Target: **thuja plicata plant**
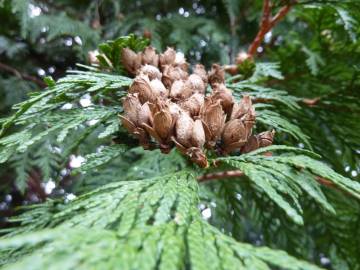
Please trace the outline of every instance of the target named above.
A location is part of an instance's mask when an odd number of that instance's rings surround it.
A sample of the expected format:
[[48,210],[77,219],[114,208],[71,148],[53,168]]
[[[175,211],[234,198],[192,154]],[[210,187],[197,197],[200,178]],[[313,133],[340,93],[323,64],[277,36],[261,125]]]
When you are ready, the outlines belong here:
[[[199,64],[195,65],[193,73],[189,75],[189,65],[182,56],[170,47],[163,54],[157,55],[153,47],[146,47],[143,53],[136,53],[126,47],[122,52],[123,65],[129,73],[136,76],[123,101],[124,115],[120,115],[124,127],[139,140],[140,145],[146,149],[150,148],[151,138],[156,141],[162,153],[168,154],[174,146],[183,154],[187,156],[195,163],[203,168],[209,166],[204,147],[220,155],[224,155],[238,150],[242,153],[248,153],[258,148],[271,145],[273,138],[273,132],[265,132],[252,136],[252,129],[255,122],[255,110],[252,105],[250,97],[246,95],[236,104],[231,91],[225,87],[225,70],[215,63],[208,75],[203,65]],[[206,90],[209,83],[210,94],[206,96]]]
[[[14,114],[1,120],[0,162],[7,162],[19,153],[30,153],[43,144],[47,143],[48,155],[56,157],[61,170],[50,173],[55,182],[73,178],[74,196],[49,199],[41,203],[20,208],[15,216],[9,219],[10,226],[3,230],[3,237],[0,242],[0,263],[7,269],[273,269],[321,269],[314,264],[285,252],[244,236],[248,233],[263,238],[269,232],[289,231],[295,235],[304,225],[306,214],[314,212],[328,217],[336,216],[336,211],[322,190],[327,189],[334,193],[360,200],[360,184],[337,173],[322,161],[320,156],[314,152],[308,138],[289,116],[280,114],[284,109],[296,114],[303,109],[299,104],[311,105],[315,101],[301,100],[284,91],[261,86],[268,77],[283,79],[277,63],[255,62],[254,55],[264,36],[290,9],[289,5],[273,18],[267,13],[262,23],[262,27],[248,51],[240,53],[235,64],[226,66],[214,63],[208,69],[200,63],[188,63],[183,54],[170,47],[160,53],[149,44],[149,39],[131,35],[100,44],[98,50],[88,53],[91,66],[79,65],[79,70],[71,70],[67,76],[56,81],[46,77],[47,88],[30,96],[26,101],[16,105]],[[84,153],[84,162],[80,167],[70,170],[68,163],[69,156]],[[264,231],[255,230],[250,223],[242,223],[242,216],[259,221]],[[301,147],[294,146],[296,141],[301,143]]]

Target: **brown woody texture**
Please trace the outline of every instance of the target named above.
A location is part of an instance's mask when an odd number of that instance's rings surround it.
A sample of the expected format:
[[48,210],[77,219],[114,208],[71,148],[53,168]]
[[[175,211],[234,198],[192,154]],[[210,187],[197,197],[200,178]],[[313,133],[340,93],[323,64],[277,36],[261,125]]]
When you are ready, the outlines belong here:
[[195,163],[201,167],[208,167],[208,161],[204,149],[212,150],[218,155],[226,155],[233,152],[247,153],[261,147],[271,145],[274,137],[274,131],[267,131],[254,135],[252,133],[256,118],[255,111],[249,96],[244,96],[239,102],[235,101],[231,91],[225,86],[225,71],[219,64],[213,64],[211,69],[208,73],[202,64],[197,64],[192,69],[192,73],[189,72],[189,65],[182,54],[170,48],[158,55],[153,47],[147,47],[141,52],[136,53],[128,48],[122,50],[122,63],[129,74],[135,77],[133,82],[128,90],[128,94],[122,99],[124,112],[119,116],[123,125],[132,135],[138,139],[140,144],[144,149],[148,149],[155,144],[166,155],[174,146],[183,154],[187,156]]

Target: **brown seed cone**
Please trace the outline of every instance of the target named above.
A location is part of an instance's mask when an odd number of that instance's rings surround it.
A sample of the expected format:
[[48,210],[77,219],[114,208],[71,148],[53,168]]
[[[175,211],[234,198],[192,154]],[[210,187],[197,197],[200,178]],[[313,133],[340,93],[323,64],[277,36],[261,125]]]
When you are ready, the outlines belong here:
[[149,106],[149,102],[145,102],[141,107],[140,111],[138,112],[137,123],[140,127],[141,126],[144,124],[148,124],[153,122],[152,116],[151,113]]
[[125,129],[127,129],[129,133],[133,135],[139,140],[140,143],[146,150],[149,146],[149,136],[143,128],[143,124],[149,123],[150,119],[150,112],[149,108],[148,103],[141,105],[140,101],[139,101],[137,93],[133,94],[129,93],[124,99],[123,97],[123,103],[124,115],[119,115],[121,122]]
[[262,147],[266,147],[272,145],[275,134],[275,130],[271,130],[273,131],[266,131],[261,133],[257,135],[256,135],[259,141],[259,146]]
[[121,115],[119,115],[121,122],[125,129],[127,129],[129,133],[133,135],[134,137],[138,139],[140,144],[144,149],[148,149],[150,145],[149,142],[150,139],[148,133],[141,127],[136,126],[136,125],[125,116]]
[[207,146],[211,148],[215,145],[217,140],[219,140],[223,130],[226,116],[224,112],[221,107],[220,100],[214,101],[210,97],[206,97],[203,105],[200,110],[200,117],[203,123],[206,137]]
[[123,115],[119,115],[119,117],[123,127],[130,133],[133,134],[136,128],[135,124],[128,118],[127,117]]
[[223,145],[223,149],[224,153],[229,153],[237,149],[240,149],[246,143],[248,138],[247,136],[247,132],[245,127],[241,120],[237,119],[233,119],[231,120],[225,124],[224,130],[222,135]]
[[252,106],[252,102],[250,96],[243,96],[243,97],[239,103],[235,103],[231,114],[231,119],[240,119],[244,117],[247,114],[248,119],[253,119],[255,122],[256,115],[254,107]]
[[179,116],[176,122],[175,129],[175,137],[177,142],[181,144],[184,148],[188,148],[191,147],[191,141],[194,123],[193,119],[185,112],[181,111]]
[[193,74],[197,74],[196,75],[200,76],[203,81],[205,85],[206,86],[208,82],[208,76],[204,66],[200,64],[196,64],[193,70]]
[[191,144],[195,147],[201,148],[204,146],[205,142],[205,134],[202,123],[200,119],[196,119],[194,123],[191,136]]
[[164,141],[165,141],[170,137],[172,130],[172,117],[170,111],[167,109],[162,109],[153,116],[153,128],[160,138]]
[[228,146],[233,143],[238,142],[244,144],[246,143],[247,139],[247,133],[244,125],[241,120],[237,119],[233,119],[226,123],[224,129],[222,136],[222,139],[226,148]]
[[172,83],[170,91],[170,97],[176,99],[177,99],[181,96],[183,89],[185,85],[185,82],[182,80],[177,80]]
[[273,131],[268,131],[260,133],[261,134],[251,136],[248,141],[241,150],[241,153],[248,153],[262,147],[270,146],[272,144],[275,133],[274,129]]
[[179,103],[180,107],[190,114],[193,117],[199,115],[200,109],[201,107],[204,103],[204,95],[199,93],[196,93],[192,95],[192,96],[185,100]]
[[225,83],[225,72],[223,68],[219,65],[218,64],[214,64],[213,63],[212,68],[208,75],[208,80],[211,86],[214,87],[212,86],[216,83]]
[[150,65],[146,64],[139,69],[138,74],[146,75],[148,76],[150,80],[158,79],[161,80],[162,76],[162,74],[157,67]]
[[208,166],[208,162],[206,156],[203,152],[202,148],[205,142],[205,136],[202,123],[200,120],[193,121],[186,113],[182,113],[179,118],[176,124],[176,138],[172,137],[173,142],[179,151],[183,154],[189,157],[195,163],[199,166],[204,168]]
[[151,87],[149,78],[145,75],[138,75],[134,80],[128,91],[133,94],[137,93],[140,101],[142,104],[148,101],[152,101],[156,100],[157,96],[158,93],[154,93]]
[[248,141],[241,150],[241,153],[248,153],[257,149],[260,147],[258,138],[254,135],[248,139]]
[[205,85],[203,81],[199,75],[195,74],[191,74],[188,78],[185,83],[187,87],[188,87],[193,90],[192,91],[193,93],[197,92],[203,94],[205,94]]
[[136,128],[136,129],[133,134],[139,140],[139,144],[145,149],[149,149],[150,147],[150,138],[147,132],[142,128]]
[[175,137],[176,143],[181,145],[185,149],[192,147],[202,148],[205,142],[205,134],[202,123],[200,119],[194,120],[186,113],[182,111],[179,117],[176,122],[175,133]]
[[226,87],[224,84],[219,84],[215,83],[213,89],[212,98],[216,100],[220,100],[221,101],[221,105],[225,113],[229,116],[231,115],[232,110],[234,103],[234,98],[233,98],[231,90],[227,88]]
[[167,88],[171,88],[172,85],[174,81],[179,80],[186,80],[188,77],[188,73],[179,67],[169,66],[171,65],[167,65],[163,67],[163,74],[162,81]]
[[[256,116],[249,96],[244,96],[239,103],[235,103],[231,91],[225,87],[225,71],[220,65],[214,64],[208,75],[203,65],[195,65],[192,75],[187,74],[188,66],[184,56],[169,47],[162,55],[157,55],[154,48],[148,46],[142,54],[137,54],[129,49],[123,49],[124,67],[132,74],[138,73],[129,89],[129,94],[123,100],[124,114],[120,116],[122,124],[132,135],[136,137],[144,148],[148,148],[150,144],[150,137],[157,141],[160,149],[163,153],[168,153],[175,144],[181,153],[187,156],[195,163],[201,167],[208,167],[208,161],[202,147],[213,148],[218,143],[222,142],[217,149],[225,154],[240,149],[241,153],[246,153],[272,144],[274,132],[264,132],[254,136],[251,135]],[[212,88],[212,95],[205,97],[206,89],[208,81]]]
[[[152,91],[156,97],[160,97],[164,98],[168,97],[169,94],[168,91],[162,82],[158,79],[153,79],[155,80],[150,81],[150,84]],[[152,99],[151,101],[153,101]]]
[[178,66],[179,67],[186,72],[188,72],[189,64],[187,63],[183,53],[177,52],[179,53],[176,53],[175,61],[174,62],[174,66]]
[[184,155],[188,156],[191,160],[193,162],[199,166],[200,167],[204,168],[208,167],[208,162],[207,158],[202,149],[197,147],[193,147],[187,148],[185,147],[177,141],[175,137],[172,138],[172,139],[175,144],[176,148]]
[[136,125],[138,117],[138,112],[139,112],[141,108],[141,104],[139,98],[138,93],[133,94],[129,93],[127,96],[122,99],[123,103],[123,107],[126,118],[127,118]]
[[200,167],[203,168],[205,168],[209,166],[207,158],[202,149],[201,149],[197,147],[192,147],[188,149],[187,150],[187,156],[189,156],[192,161]]
[[186,83],[182,80],[175,80],[171,87],[170,94],[170,96],[171,98],[176,101],[180,101],[180,102],[190,97],[193,93],[193,89],[188,86],[190,85]]
[[168,47],[166,51],[163,53],[159,55],[159,63],[161,68],[162,68],[167,65],[174,65],[176,57],[176,51],[172,48]]
[[142,55],[141,60],[142,64],[145,65],[147,64],[150,65],[157,67],[158,67],[159,61],[159,56],[156,52],[155,48],[151,47],[153,46],[147,46],[143,52],[142,51],[141,57]]
[[159,143],[160,150],[164,153],[168,153],[171,149],[171,137],[173,136],[175,123],[178,115],[177,109],[179,109],[177,105],[169,101],[158,98],[155,103],[149,103],[149,107],[151,112],[151,116],[149,120],[149,124],[143,124],[143,126],[150,135],[152,137]]
[[124,67],[131,75],[135,75],[140,67],[141,67],[141,55],[140,53],[136,54],[135,52],[128,48],[124,48],[122,49],[121,58],[121,62]]

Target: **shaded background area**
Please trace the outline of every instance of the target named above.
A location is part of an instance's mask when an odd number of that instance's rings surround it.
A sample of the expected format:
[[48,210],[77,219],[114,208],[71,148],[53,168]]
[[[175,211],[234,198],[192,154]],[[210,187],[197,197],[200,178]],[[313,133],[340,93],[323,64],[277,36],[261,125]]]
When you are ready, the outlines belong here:
[[[190,63],[201,62],[208,67],[215,62],[231,64],[239,52],[246,51],[258,32],[263,0],[184,1],[56,0],[41,1],[19,0],[0,0],[0,118],[8,116],[13,105],[24,100],[32,91],[44,88],[43,78],[50,76],[56,80],[65,75],[66,70],[76,68],[76,63],[88,63],[88,52],[94,50],[100,42],[131,33],[151,38],[152,45],[161,51],[172,45],[183,52]],[[279,62],[285,80],[274,79],[264,82],[264,86],[287,90],[291,94],[299,97],[319,100],[313,107],[305,106],[301,115],[294,115],[284,109],[283,113],[290,116],[310,137],[316,151],[338,172],[359,181],[360,165],[360,127],[359,123],[360,51],[359,35],[360,5],[357,1],[311,1],[305,0],[298,3],[282,22],[266,35],[256,57],[256,61]],[[78,191],[81,180],[71,175],[71,170],[80,166],[83,158],[77,151],[64,156],[62,150],[44,141],[24,153],[18,154],[9,162],[0,165],[0,197],[1,225],[6,226],[6,217],[12,214],[15,206],[42,201],[49,197],[63,197],[70,199]],[[213,211],[212,222],[226,225],[236,239],[245,239],[250,242],[263,242],[278,247],[285,245],[279,235],[260,235],[261,228],[270,225],[258,220],[251,224],[242,209],[252,205],[238,207],[236,194],[230,192],[236,187],[231,183],[219,189],[228,203]],[[325,238],[317,240],[326,242],[323,228],[314,226],[300,232],[319,234]],[[230,217],[220,215],[221,207],[232,208],[225,212],[234,214]],[[83,97],[79,104],[84,107],[89,106],[89,97]],[[289,137],[279,137],[279,142],[293,144]],[[274,1],[276,10],[289,1]],[[305,257],[316,257],[297,250],[289,250],[294,254],[300,253]],[[243,232],[252,226],[258,229],[244,236]],[[360,221],[360,217],[351,221],[352,230]],[[358,202],[351,202],[354,211],[350,215],[359,209]],[[287,230],[299,233],[298,229],[289,224]],[[83,147],[93,148],[90,137]],[[243,223],[238,226],[232,219]],[[206,212],[211,209],[204,205]],[[305,146],[300,142],[295,142],[300,146]],[[337,197],[329,191],[329,196]],[[266,202],[261,202],[266,210]],[[348,203],[338,202],[342,206]],[[249,197],[253,194],[242,194]],[[136,158],[136,153],[130,158]]]

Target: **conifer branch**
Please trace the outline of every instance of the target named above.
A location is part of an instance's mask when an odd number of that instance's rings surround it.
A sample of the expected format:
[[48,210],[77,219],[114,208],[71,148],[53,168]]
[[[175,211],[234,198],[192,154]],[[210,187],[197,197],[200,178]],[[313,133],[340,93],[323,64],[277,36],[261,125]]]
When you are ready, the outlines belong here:
[[263,13],[261,21],[260,28],[255,38],[249,48],[248,51],[249,56],[254,56],[257,50],[264,38],[266,34],[267,33],[290,11],[292,6],[296,3],[296,1],[292,2],[281,8],[275,16],[271,18],[272,4],[270,0],[264,0],[263,5]]
[[[272,18],[271,14],[273,6],[273,3],[271,3],[271,0],[264,0],[263,4],[263,8],[261,21],[259,30],[257,34],[249,47],[247,54],[247,59],[252,59],[256,53],[258,48],[261,44],[265,36],[280,20],[284,18],[291,9],[294,4],[297,4],[297,0],[290,1],[287,5],[283,6]],[[231,75],[234,75],[238,74],[238,65],[243,61],[239,55],[235,64],[227,65],[224,66],[224,70]]]

